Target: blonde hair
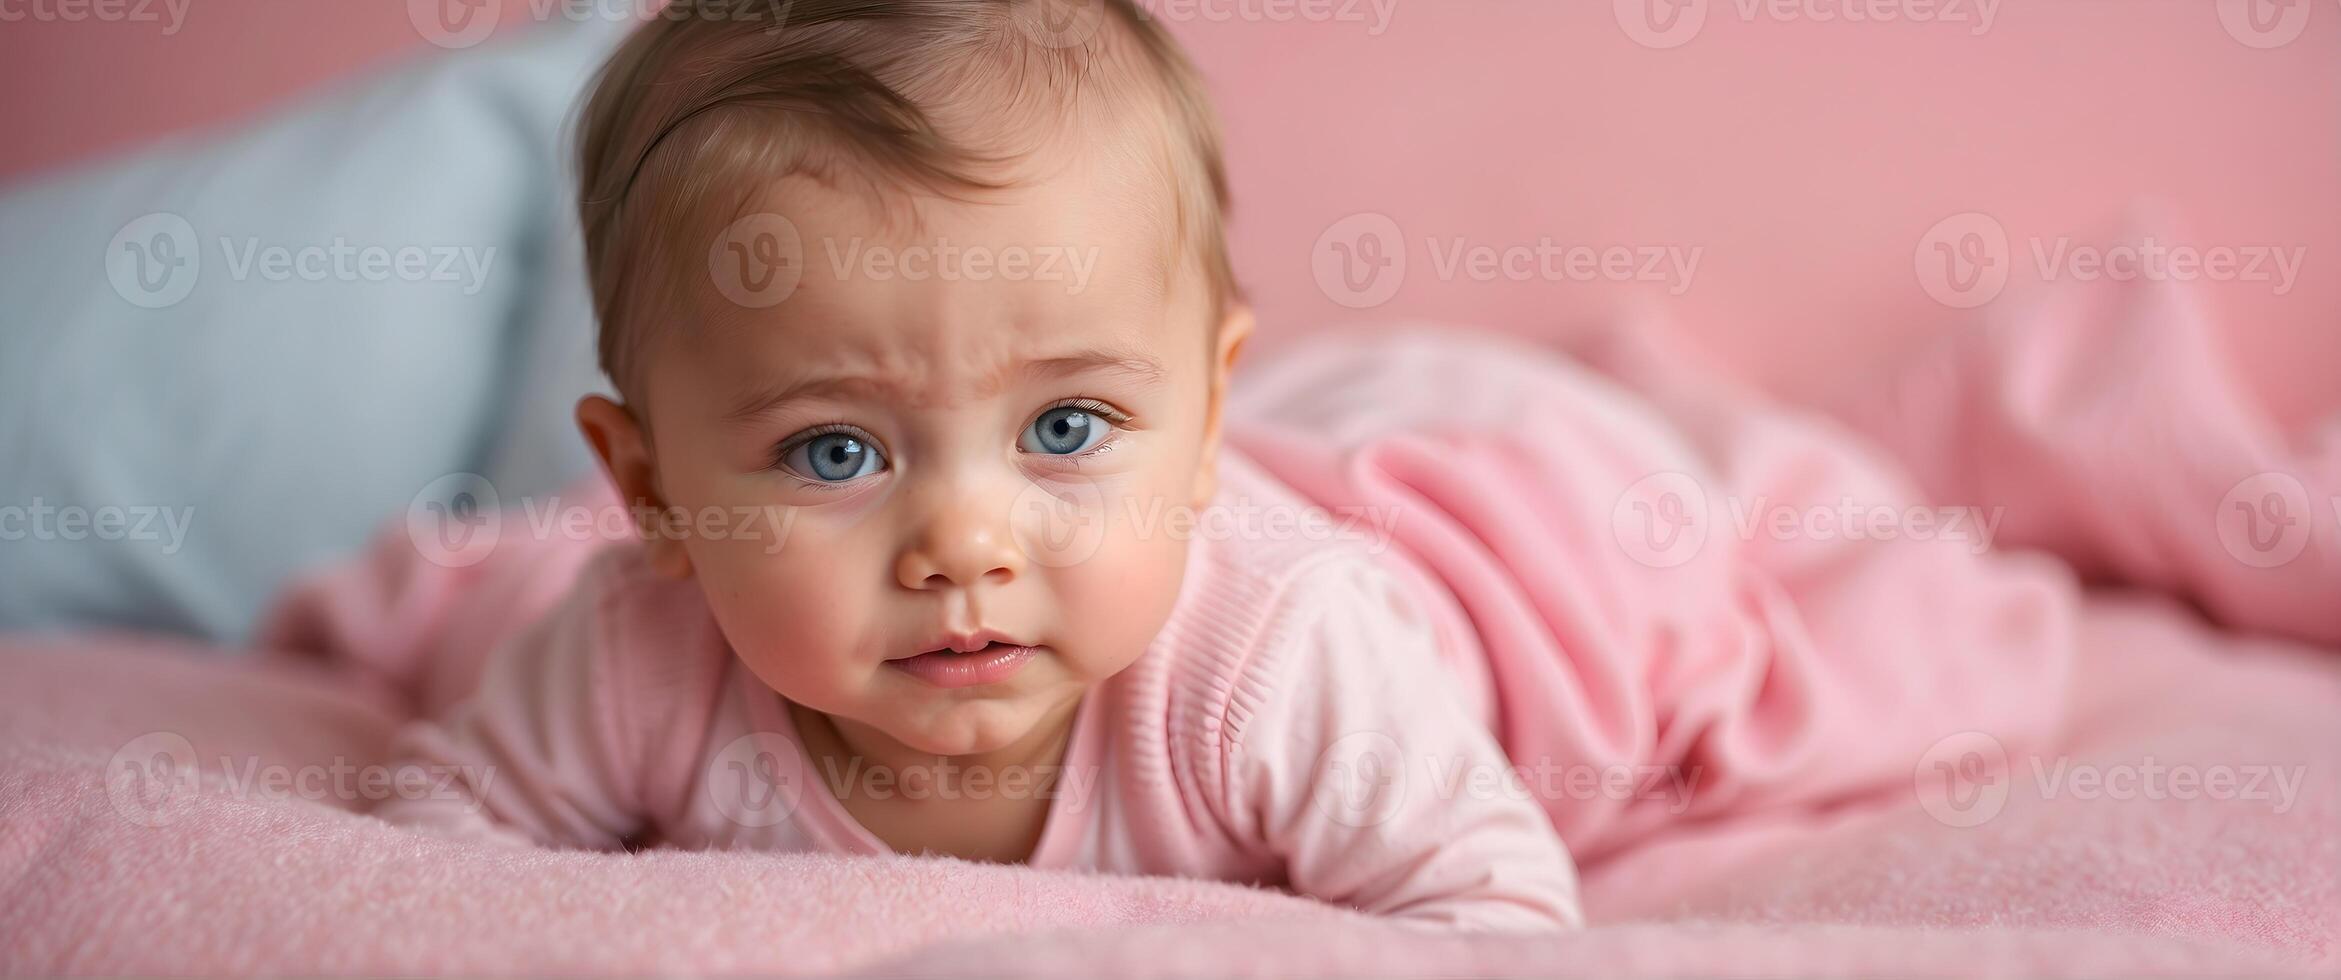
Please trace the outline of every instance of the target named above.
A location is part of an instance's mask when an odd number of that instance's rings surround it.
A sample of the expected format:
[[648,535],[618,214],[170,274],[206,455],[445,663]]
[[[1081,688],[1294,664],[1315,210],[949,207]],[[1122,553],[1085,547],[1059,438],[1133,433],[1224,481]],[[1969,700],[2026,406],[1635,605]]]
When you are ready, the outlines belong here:
[[1150,100],[1168,127],[1163,165],[1174,186],[1174,249],[1200,261],[1215,325],[1238,298],[1222,231],[1228,198],[1218,127],[1198,75],[1167,31],[1125,0],[676,0],[626,41],[603,68],[584,110],[578,147],[579,209],[597,318],[601,366],[624,393],[640,394],[635,373],[654,318],[687,300],[686,275],[703,274],[707,237],[782,176],[805,175],[829,185],[881,175],[943,195],[1008,186],[999,176],[1017,150],[978,135],[976,120],[1065,109],[1093,92],[1125,106]]

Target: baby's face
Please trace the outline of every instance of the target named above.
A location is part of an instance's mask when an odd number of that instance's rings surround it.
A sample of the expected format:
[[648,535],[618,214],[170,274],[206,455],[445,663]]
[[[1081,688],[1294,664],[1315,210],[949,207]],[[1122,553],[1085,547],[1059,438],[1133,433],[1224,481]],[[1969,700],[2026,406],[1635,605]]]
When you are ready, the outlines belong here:
[[770,309],[743,309],[706,289],[702,321],[655,345],[644,377],[652,494],[688,514],[781,514],[786,537],[691,532],[652,549],[661,566],[697,577],[732,647],[754,673],[787,699],[921,752],[961,756],[1004,749],[1139,656],[1167,618],[1183,574],[1186,543],[1169,517],[1210,497],[1220,383],[1248,324],[1235,316],[1216,337],[1199,273],[1176,269],[1167,205],[1157,179],[1132,160],[1088,160],[976,203],[918,198],[918,222],[887,221],[869,197],[791,177],[746,210],[784,215],[798,232],[802,265],[796,290]]

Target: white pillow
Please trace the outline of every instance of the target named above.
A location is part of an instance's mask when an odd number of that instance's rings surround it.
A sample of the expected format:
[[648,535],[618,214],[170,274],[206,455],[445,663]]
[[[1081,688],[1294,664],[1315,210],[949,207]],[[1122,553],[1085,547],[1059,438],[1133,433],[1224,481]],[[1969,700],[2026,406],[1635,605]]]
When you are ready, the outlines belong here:
[[585,470],[586,457],[567,420],[576,394],[598,383],[573,210],[566,124],[577,98],[625,25],[591,18],[554,21],[495,45],[433,56],[223,136],[166,145],[110,164],[17,185],[0,194],[0,629],[118,624],[238,639],[286,576],[354,548],[439,476],[483,473],[506,498],[551,490]]

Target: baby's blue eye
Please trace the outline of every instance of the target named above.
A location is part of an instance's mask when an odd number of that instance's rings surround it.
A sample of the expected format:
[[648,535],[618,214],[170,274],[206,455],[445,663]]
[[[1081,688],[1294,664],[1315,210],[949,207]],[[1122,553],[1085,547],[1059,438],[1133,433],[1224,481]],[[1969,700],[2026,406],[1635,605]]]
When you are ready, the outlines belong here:
[[1019,442],[1020,448],[1027,452],[1055,455],[1071,455],[1092,449],[1111,432],[1112,423],[1085,409],[1074,406],[1063,406],[1043,412],[1028,428]]
[[885,457],[867,440],[851,432],[829,432],[816,435],[795,445],[784,454],[782,464],[798,474],[817,481],[833,483],[848,481],[882,471],[885,467]]

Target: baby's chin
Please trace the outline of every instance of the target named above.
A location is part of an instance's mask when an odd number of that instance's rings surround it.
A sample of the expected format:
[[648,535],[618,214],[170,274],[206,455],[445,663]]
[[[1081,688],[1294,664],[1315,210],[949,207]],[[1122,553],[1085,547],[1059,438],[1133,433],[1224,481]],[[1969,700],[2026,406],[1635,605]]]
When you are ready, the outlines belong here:
[[914,714],[860,719],[906,748],[926,754],[958,757],[990,754],[1016,747],[1037,735],[1042,724],[1060,715],[1053,709],[1078,696],[1078,692],[1027,693],[1016,697],[972,699],[924,709]]

